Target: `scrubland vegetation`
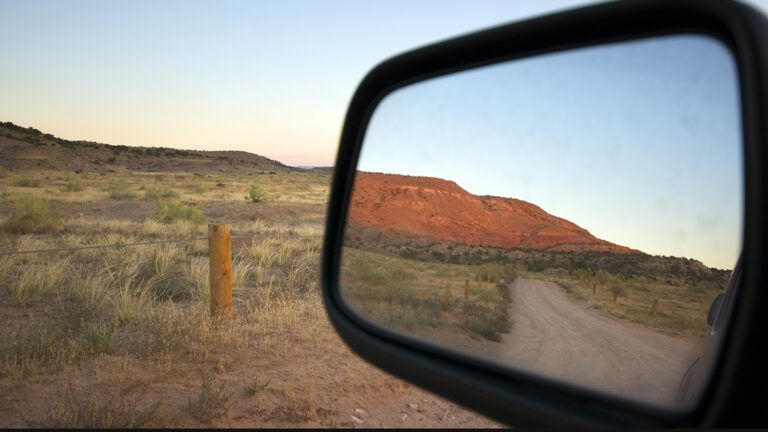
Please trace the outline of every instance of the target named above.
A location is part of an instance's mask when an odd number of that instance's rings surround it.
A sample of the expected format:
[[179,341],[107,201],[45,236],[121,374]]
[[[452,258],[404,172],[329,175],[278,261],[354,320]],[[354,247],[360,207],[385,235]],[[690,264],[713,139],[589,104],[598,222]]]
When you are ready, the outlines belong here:
[[[243,199],[254,179],[130,173],[109,176],[48,172],[11,173],[0,181],[6,194],[0,206],[0,252],[71,248],[75,250],[0,256],[0,386],[2,394],[30,390],[35,398],[2,404],[2,424],[15,424],[8,418],[17,408],[27,425],[62,427],[130,427],[156,423],[166,399],[156,391],[147,393],[149,374],[136,374],[136,369],[156,369],[158,364],[199,374],[199,390],[187,392],[187,412],[205,424],[226,414],[231,383],[225,393],[218,376],[238,355],[265,356],[271,349],[280,352],[280,339],[301,329],[300,338],[328,339],[316,335],[324,325],[318,290],[318,261],[324,204],[328,189],[326,176],[296,173],[258,176],[273,202],[261,209]],[[207,242],[184,240],[206,235],[205,221],[231,222],[236,237],[233,248],[235,318],[230,322],[213,322],[207,313],[209,292]],[[32,387],[48,382],[50,399],[38,398]],[[126,247],[133,243],[179,240],[175,242]],[[113,245],[107,248],[76,250],[89,245]],[[284,392],[285,380],[279,380],[276,392]],[[272,217],[287,212],[296,214],[293,218]]]
[[[356,426],[349,416],[360,411],[379,418],[372,426],[416,426],[422,417],[441,414],[440,424],[494,426],[492,422],[454,407],[372,368],[347,350],[326,320],[319,290],[319,258],[330,176],[328,172],[257,172],[242,174],[120,172],[108,174],[49,171],[0,171],[0,253],[50,250],[44,253],[0,255],[0,405],[0,427],[165,427]],[[209,264],[206,223],[231,223],[233,236],[233,318],[228,321],[213,320],[209,311]],[[400,406],[429,397],[432,410],[402,418]],[[98,245],[110,245],[106,248],[81,249]]]
[[350,248],[345,248],[341,276],[341,283],[347,300],[366,316],[400,330],[411,331],[426,327],[462,332],[474,337],[498,341],[511,325],[511,318],[508,313],[509,296],[507,286],[517,275],[512,267],[498,264],[462,265],[417,261]]
[[[408,299],[397,300],[397,282],[384,283],[384,279],[397,280],[402,274],[415,275],[422,273],[425,268],[443,269],[436,274],[449,273],[456,269],[468,276],[482,266],[493,265],[510,270],[523,277],[555,282],[568,293],[591,308],[616,318],[643,325],[668,334],[702,337],[709,332],[706,316],[713,298],[725,288],[731,271],[707,268],[697,261],[685,258],[652,256],[644,254],[619,254],[603,252],[555,252],[470,246],[415,239],[352,227],[348,232],[346,245],[377,257],[368,264],[353,254],[346,271],[357,282],[355,287],[380,286],[379,291],[356,288],[349,295],[359,295],[357,306],[380,317],[382,321],[402,328],[415,326],[406,319],[397,318],[396,307],[373,306],[382,298],[391,297],[385,304],[409,303]],[[436,290],[431,299],[408,308],[422,325],[435,326],[437,307],[430,308],[423,305],[438,304]],[[382,280],[366,282],[365,274],[388,269],[371,269],[373,261],[390,263],[393,274]],[[443,281],[458,288],[462,281],[457,274],[456,279]],[[425,287],[425,279],[407,283],[413,286]]]

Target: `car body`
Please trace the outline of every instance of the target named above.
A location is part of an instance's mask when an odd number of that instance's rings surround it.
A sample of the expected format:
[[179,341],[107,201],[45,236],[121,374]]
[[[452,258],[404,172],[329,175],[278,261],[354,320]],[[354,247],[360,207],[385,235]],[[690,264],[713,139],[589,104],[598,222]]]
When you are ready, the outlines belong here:
[[724,328],[729,321],[733,299],[737,292],[741,279],[741,258],[735,267],[723,292],[718,294],[714,298],[707,317],[708,323],[711,327],[699,357],[693,362],[684,375],[679,386],[675,402],[679,405],[689,405],[700,397],[705,387],[712,369],[715,365],[720,351],[720,347],[723,342]]

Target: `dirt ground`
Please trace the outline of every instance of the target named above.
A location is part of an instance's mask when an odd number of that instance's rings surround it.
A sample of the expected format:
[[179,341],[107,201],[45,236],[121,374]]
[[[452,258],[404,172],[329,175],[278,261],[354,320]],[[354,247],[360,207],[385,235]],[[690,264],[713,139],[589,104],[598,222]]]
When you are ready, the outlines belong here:
[[685,372],[701,351],[703,340],[663,334],[642,326],[613,318],[587,308],[583,303],[572,298],[554,283],[519,277],[509,288],[512,301],[509,309],[512,322],[511,332],[502,335],[501,343],[475,340],[467,337],[434,332],[426,332],[421,337],[442,343],[462,351],[475,353],[503,364],[622,396],[664,406],[672,405],[679,384]]
[[[300,324],[281,335],[258,341],[252,355],[244,357],[223,347],[200,358],[178,363],[173,361],[129,359],[106,355],[95,358],[54,375],[44,375],[28,380],[0,379],[0,388],[4,389],[0,402],[0,427],[51,426],[50,413],[66,405],[69,395],[82,404],[95,396],[96,403],[101,404],[124,383],[147,383],[147,392],[142,396],[140,405],[160,400],[159,414],[144,427],[183,428],[215,427],[220,428],[320,427],[347,428],[495,428],[504,426],[384,373],[354,355],[334,333],[327,321],[321,321],[311,329],[302,332]],[[200,393],[200,383],[203,376],[214,376],[216,385],[230,395],[228,412],[224,417],[201,423],[194,415],[189,403]],[[249,396],[243,389],[253,381],[264,388]]]

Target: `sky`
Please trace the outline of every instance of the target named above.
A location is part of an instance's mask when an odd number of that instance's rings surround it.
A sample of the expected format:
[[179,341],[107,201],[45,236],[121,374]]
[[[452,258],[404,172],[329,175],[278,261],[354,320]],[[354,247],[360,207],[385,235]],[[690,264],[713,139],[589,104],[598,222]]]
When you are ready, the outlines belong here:
[[[255,0],[205,1],[183,0],[114,0],[108,1],[0,0],[0,120],[33,127],[63,138],[91,140],[113,144],[219,150],[243,150],[259,154],[293,165],[329,166],[334,164],[344,113],[356,87],[367,71],[383,60],[410,49],[477,30],[595,2],[578,0],[419,0],[344,1]],[[747,2],[768,13],[768,0],[754,0]],[[583,220],[596,235],[603,232]],[[557,214],[560,207],[544,208]]]
[[33,127],[66,139],[85,139],[113,144],[202,149],[245,150],[295,165],[330,166],[334,164],[343,117],[354,90],[367,71],[384,59],[417,46],[514,20],[576,5],[573,0],[539,0],[532,2],[497,0],[461,1],[432,0],[338,1],[243,0],[239,1],[154,1],[142,0],[116,1],[0,0],[0,120]]
[[[344,114],[354,90],[366,72],[384,59],[419,46],[489,27],[595,2],[580,0],[380,0],[376,1],[304,0],[113,0],[107,1],[89,0],[0,0],[0,120],[37,128],[63,138],[91,140],[113,144],[201,149],[242,150],[260,154],[294,165],[333,166]],[[763,10],[768,10],[768,0],[751,1]]]
[[741,246],[743,194],[743,163],[737,71],[730,51],[713,38],[692,35],[657,38],[602,46],[523,59],[443,77],[408,86],[386,96],[374,112],[365,137],[358,170],[437,177],[452,180],[473,194],[521,198],[583,227],[597,237],[654,254],[696,258],[710,266],[732,269]]

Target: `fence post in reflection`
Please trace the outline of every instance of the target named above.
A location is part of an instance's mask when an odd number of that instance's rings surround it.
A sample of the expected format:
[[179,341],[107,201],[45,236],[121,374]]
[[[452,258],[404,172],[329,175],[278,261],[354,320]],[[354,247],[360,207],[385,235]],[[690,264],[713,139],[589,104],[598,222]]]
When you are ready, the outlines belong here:
[[469,279],[466,279],[465,282],[464,293],[464,297],[466,301],[469,297]]
[[655,315],[657,310],[658,299],[654,299],[652,305],[650,313],[650,315]]
[[596,285],[597,284],[593,283],[592,292],[593,296],[597,295],[596,294]]
[[445,307],[448,307],[450,304],[450,296],[451,298],[450,286],[448,285],[446,285],[444,289],[444,301]]
[[208,230],[209,244],[209,270],[210,292],[210,311],[212,316],[217,319],[229,319],[232,315],[232,274],[231,233],[231,225],[227,224],[209,224]]

